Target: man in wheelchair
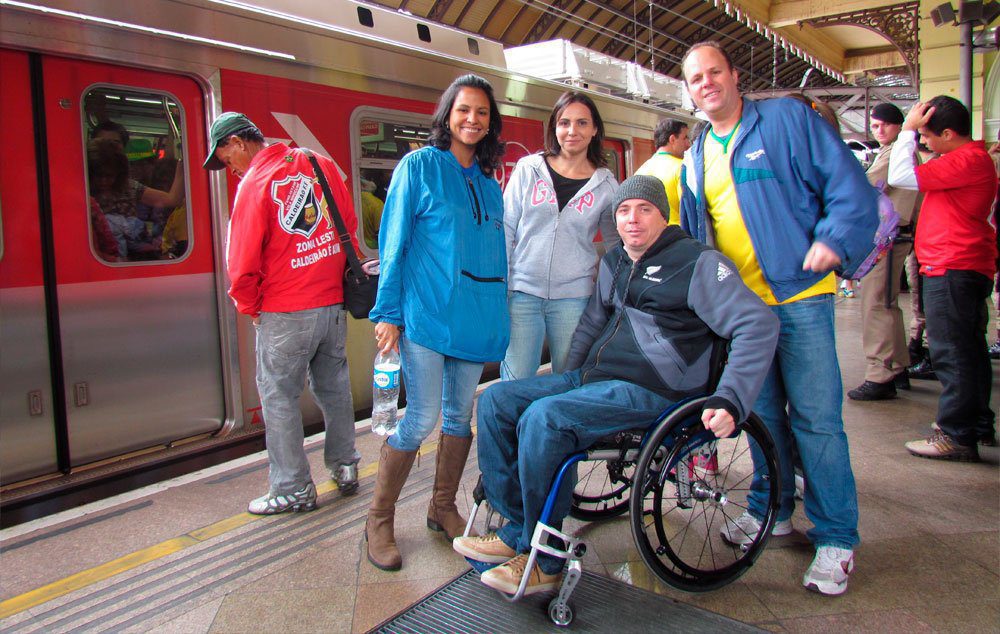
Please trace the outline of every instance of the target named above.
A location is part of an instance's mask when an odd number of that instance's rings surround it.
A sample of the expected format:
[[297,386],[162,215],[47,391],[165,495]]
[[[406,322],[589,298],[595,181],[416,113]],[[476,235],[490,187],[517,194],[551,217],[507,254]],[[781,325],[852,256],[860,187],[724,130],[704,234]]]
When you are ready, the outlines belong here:
[[[700,417],[705,427],[721,439],[734,433],[736,422],[747,418],[769,367],[777,341],[778,321],[764,303],[744,285],[734,264],[718,252],[694,240],[677,226],[668,226],[669,206],[662,183],[650,176],[634,176],[624,181],[614,200],[617,230],[623,242],[602,258],[595,291],[573,337],[567,372],[494,384],[478,399],[478,453],[484,491],[491,507],[508,521],[495,533],[454,539],[453,549],[472,560],[499,565],[482,574],[482,583],[511,595],[516,592],[526,568],[534,530],[557,469],[567,456],[590,447],[599,439],[615,432],[651,426],[669,406],[683,399],[708,392],[713,343],[719,337],[730,340],[728,362]],[[542,553],[531,571],[524,595],[557,588],[565,560]],[[573,478],[565,480],[548,524],[558,528],[570,507]]]

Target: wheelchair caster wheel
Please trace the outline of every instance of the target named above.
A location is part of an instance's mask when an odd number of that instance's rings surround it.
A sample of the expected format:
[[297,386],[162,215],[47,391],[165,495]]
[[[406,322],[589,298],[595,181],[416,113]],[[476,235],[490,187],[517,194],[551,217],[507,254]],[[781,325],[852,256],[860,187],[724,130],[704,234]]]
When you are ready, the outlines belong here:
[[560,627],[566,627],[570,625],[574,617],[572,607],[569,603],[564,604],[560,604],[558,597],[550,602],[548,608],[548,615],[551,621],[556,625]]

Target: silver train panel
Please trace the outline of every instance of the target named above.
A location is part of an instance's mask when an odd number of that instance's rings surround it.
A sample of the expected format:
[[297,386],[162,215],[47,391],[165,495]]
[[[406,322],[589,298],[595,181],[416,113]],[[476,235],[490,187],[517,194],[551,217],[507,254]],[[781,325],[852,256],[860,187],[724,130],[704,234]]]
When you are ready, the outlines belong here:
[[218,325],[213,274],[166,276],[122,281],[60,285],[59,297],[71,458],[73,466],[219,429],[225,418]]
[[0,292],[0,481],[4,484],[57,471],[51,383],[43,287],[32,287],[5,289]]

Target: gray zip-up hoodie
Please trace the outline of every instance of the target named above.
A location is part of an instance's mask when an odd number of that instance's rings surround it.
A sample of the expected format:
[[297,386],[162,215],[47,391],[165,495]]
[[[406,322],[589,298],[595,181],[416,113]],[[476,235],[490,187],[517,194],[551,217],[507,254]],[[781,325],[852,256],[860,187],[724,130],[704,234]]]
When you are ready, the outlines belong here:
[[593,240],[600,228],[606,252],[619,243],[611,202],[619,186],[609,169],[599,168],[563,210],[559,211],[554,187],[542,154],[533,154],[519,160],[504,191],[504,217],[508,262],[508,288],[546,299],[586,297],[592,293],[599,259]]

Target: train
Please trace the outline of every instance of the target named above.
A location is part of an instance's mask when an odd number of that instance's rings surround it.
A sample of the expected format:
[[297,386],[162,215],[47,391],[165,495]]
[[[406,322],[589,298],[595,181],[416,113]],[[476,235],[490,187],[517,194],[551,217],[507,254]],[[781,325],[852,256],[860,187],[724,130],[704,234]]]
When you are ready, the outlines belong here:
[[[26,483],[53,480],[138,453],[149,455],[198,440],[203,444],[264,431],[255,382],[253,331],[249,320],[236,313],[226,293],[225,234],[237,180],[230,174],[202,169],[210,123],[222,111],[243,111],[269,139],[310,148],[335,160],[359,214],[359,240],[368,255],[377,255],[377,242],[361,217],[366,195],[381,196],[400,157],[424,143],[437,97],[457,75],[476,72],[494,84],[508,152],[496,177],[502,185],[518,159],[542,148],[544,121],[566,84],[509,69],[499,43],[403,14],[353,0],[299,3],[288,0],[31,0],[0,0],[0,238],[0,482],[6,492]],[[95,132],[108,120],[126,129],[121,141],[130,164],[164,165],[183,179],[183,201],[167,212],[184,227],[183,238],[167,244],[164,213],[135,217],[145,238],[109,257],[98,245],[99,228],[92,209],[97,179],[87,161]],[[653,128],[665,115],[693,119],[679,102],[674,110],[578,84],[595,99],[607,127],[606,153],[619,181],[653,153]],[[371,406],[371,361],[375,351],[371,322],[350,320],[348,350],[355,409],[361,414]],[[307,392],[301,401],[306,426],[322,419]]]

